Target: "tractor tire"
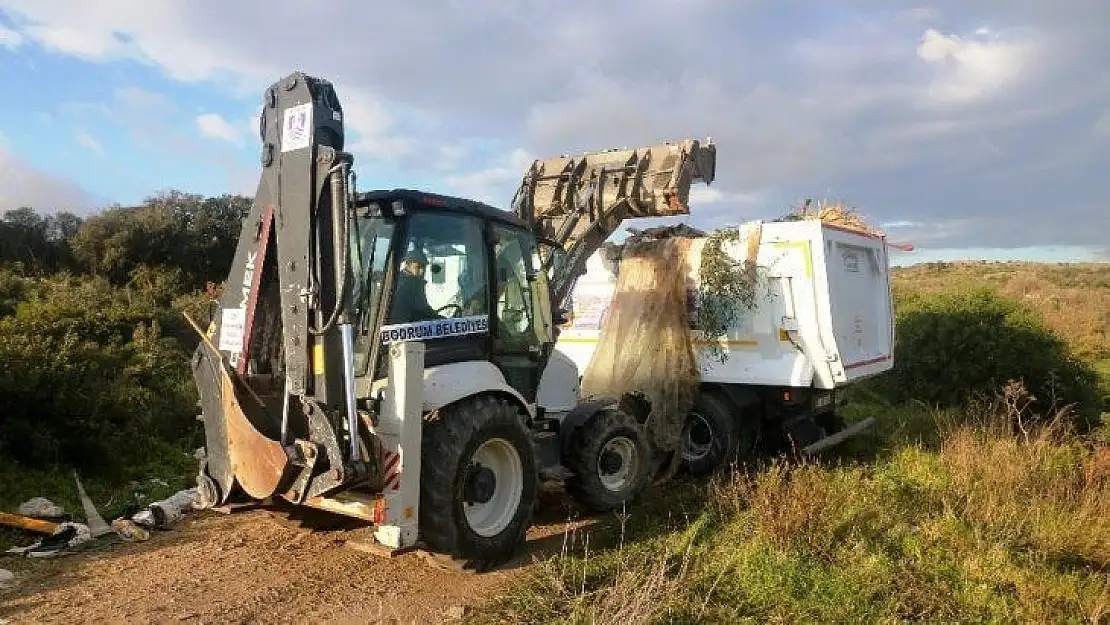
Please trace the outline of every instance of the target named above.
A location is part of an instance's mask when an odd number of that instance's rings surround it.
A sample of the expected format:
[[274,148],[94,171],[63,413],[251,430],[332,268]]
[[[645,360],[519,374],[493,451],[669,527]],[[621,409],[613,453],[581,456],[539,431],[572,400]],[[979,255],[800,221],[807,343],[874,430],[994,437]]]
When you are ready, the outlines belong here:
[[637,499],[651,483],[651,449],[644,428],[632,417],[622,411],[605,409],[592,416],[573,433],[571,444],[563,463],[575,475],[565,480],[565,490],[577,501],[593,511],[603,512],[619,508]]
[[488,396],[475,396],[441,409],[438,419],[423,422],[419,527],[422,542],[432,551],[463,562],[465,568],[484,569],[507,561],[522,542],[531,523],[538,494],[538,471],[534,443],[517,406],[504,399]]

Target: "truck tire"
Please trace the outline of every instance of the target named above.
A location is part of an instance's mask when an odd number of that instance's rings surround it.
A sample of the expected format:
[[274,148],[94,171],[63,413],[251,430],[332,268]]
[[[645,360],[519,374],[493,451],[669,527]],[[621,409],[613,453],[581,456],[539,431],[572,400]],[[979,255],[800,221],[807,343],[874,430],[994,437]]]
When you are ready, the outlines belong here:
[[532,519],[538,492],[538,474],[534,444],[517,406],[506,399],[489,396],[475,396],[440,409],[438,419],[423,422],[421,457],[421,484],[419,525],[422,541],[433,551],[463,562],[467,568],[484,568],[505,562],[524,540]]
[[593,415],[573,433],[572,442],[563,463],[574,475],[565,481],[565,489],[577,501],[593,511],[603,512],[615,509],[635,500],[651,482],[650,465],[651,453],[645,430],[634,418],[619,410],[605,409]]
[[706,475],[714,472],[729,461],[735,454],[738,437],[733,417],[729,412],[729,405],[722,400],[709,393],[701,393],[689,414],[683,431],[684,437],[682,456],[684,466],[689,473],[696,476]]

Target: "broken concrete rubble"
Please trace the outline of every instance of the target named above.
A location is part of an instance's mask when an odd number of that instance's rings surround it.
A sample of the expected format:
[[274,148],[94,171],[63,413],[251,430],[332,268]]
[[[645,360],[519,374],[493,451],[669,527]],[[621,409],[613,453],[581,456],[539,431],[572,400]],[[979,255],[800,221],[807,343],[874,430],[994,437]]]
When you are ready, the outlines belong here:
[[47,498],[41,497],[35,497],[19,505],[18,512],[21,515],[42,519],[57,519],[63,517],[64,513],[64,509]]

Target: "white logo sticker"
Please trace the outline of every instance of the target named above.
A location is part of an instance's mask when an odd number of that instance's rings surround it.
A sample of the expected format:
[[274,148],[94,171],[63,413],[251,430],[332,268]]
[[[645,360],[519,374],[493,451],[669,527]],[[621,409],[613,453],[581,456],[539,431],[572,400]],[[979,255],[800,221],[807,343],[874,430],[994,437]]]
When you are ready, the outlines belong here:
[[291,107],[284,112],[284,119],[281,152],[288,152],[309,147],[311,141],[313,118],[312,103],[307,103]]
[[222,310],[222,317],[220,329],[220,336],[218,348],[222,351],[229,351],[233,353],[237,353],[241,350],[243,341],[245,320],[245,308],[226,308]]
[[397,324],[383,326],[380,331],[381,342],[385,343],[446,338],[488,332],[488,315],[475,316]]

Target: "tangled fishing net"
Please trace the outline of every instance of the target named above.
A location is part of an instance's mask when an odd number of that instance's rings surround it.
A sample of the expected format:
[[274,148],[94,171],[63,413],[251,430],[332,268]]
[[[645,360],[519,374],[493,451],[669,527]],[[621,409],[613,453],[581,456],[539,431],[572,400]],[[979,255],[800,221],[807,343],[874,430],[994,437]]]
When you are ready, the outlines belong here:
[[672,453],[680,447],[685,417],[693,407],[699,382],[699,372],[690,333],[690,317],[688,309],[687,253],[696,231],[656,229],[635,235],[619,250],[619,270],[614,294],[600,332],[598,345],[583,375],[582,389],[586,395],[633,396],[644,400],[649,412],[645,426],[650,439],[657,449]]

